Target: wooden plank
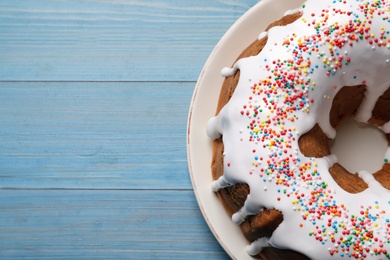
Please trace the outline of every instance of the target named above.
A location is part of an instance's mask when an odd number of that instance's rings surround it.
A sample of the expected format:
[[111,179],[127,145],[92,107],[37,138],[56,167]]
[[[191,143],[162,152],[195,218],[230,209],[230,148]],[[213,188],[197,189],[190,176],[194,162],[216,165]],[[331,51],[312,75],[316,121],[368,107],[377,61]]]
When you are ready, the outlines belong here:
[[52,259],[56,258],[65,259],[120,259],[125,258],[136,259],[228,259],[216,240],[211,233],[204,220],[197,205],[192,191],[179,191],[111,190],[0,190],[0,259]]
[[167,0],[144,1],[74,0],[65,1],[55,0],[14,0],[12,1],[0,1],[0,80],[111,80],[154,81],[193,81],[197,79],[205,61],[216,44],[229,27],[245,12],[257,2],[257,0],[230,1],[232,0],[216,1],[203,0],[197,1]]
[[181,82],[175,83],[163,82],[9,82],[0,82],[0,188],[102,188],[187,189],[192,188],[188,174],[186,151],[186,130],[188,110],[194,86],[193,82]]

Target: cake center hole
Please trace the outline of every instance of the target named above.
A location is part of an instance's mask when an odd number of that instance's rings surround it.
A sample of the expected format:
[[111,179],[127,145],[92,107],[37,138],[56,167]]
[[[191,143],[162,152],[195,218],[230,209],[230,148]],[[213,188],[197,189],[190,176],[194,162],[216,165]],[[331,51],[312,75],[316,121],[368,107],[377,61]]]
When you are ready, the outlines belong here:
[[330,145],[331,153],[336,155],[339,163],[352,173],[358,172],[364,170],[373,173],[381,169],[384,163],[384,160],[387,149],[387,142],[385,134],[378,128],[370,124],[359,123],[350,118],[344,121],[337,129],[337,134],[335,139],[331,141]]

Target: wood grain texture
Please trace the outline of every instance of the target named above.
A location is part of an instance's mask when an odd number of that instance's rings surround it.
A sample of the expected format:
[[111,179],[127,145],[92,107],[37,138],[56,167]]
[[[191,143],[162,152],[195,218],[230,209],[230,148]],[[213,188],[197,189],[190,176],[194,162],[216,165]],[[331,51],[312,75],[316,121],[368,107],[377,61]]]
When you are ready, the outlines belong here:
[[7,259],[11,258],[18,259],[28,258],[41,259],[49,258],[84,259],[98,258],[103,259],[204,259],[208,258],[219,259],[227,259],[225,254],[205,225],[204,220],[199,210],[194,206],[196,202],[192,191],[99,190],[0,190],[0,259]]
[[45,82],[0,82],[0,187],[11,188],[122,188],[165,189],[190,189],[191,185],[188,175],[186,151],[186,129],[188,109],[195,83],[179,82]]
[[15,0],[0,2],[0,80],[128,80],[147,81],[196,80],[205,61],[213,48],[229,27],[246,11],[257,2],[256,0],[236,1],[210,1],[206,0],[196,1],[166,0],[145,1],[109,0],[54,0]]
[[258,0],[217,0],[213,1],[163,0],[143,1],[137,0],[0,0],[0,259],[228,259],[204,221],[194,196],[187,167],[186,146],[187,115],[196,81],[207,58],[216,44],[229,27]]

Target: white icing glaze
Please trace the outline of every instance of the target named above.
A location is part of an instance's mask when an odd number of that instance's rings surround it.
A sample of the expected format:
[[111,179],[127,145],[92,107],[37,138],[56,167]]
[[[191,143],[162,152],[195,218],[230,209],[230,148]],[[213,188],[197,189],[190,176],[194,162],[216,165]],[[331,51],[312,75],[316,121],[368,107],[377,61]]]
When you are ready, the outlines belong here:
[[385,155],[384,161],[388,163],[390,163],[390,147],[389,147],[386,152]]
[[[224,175],[212,184],[213,191],[237,183],[247,183],[251,189],[243,208],[233,215],[232,220],[239,225],[249,214],[256,214],[265,208],[281,210],[284,220],[269,238],[260,238],[247,248],[248,254],[257,254],[263,247],[270,246],[298,251],[313,259],[343,259],[347,258],[386,259],[390,248],[390,193],[365,170],[358,174],[370,187],[358,194],[351,194],[345,191],[333,180],[328,170],[338,159],[332,155],[322,158],[310,158],[303,155],[298,148],[298,138],[317,123],[328,137],[334,138],[336,132],[330,124],[328,117],[334,97],[343,86],[367,85],[365,96],[356,115],[357,120],[365,122],[371,117],[371,113],[377,100],[390,85],[389,69],[390,47],[389,39],[390,17],[390,5],[389,1],[336,0],[308,1],[301,7],[302,17],[295,22],[284,27],[275,27],[269,30],[267,44],[259,55],[239,60],[233,67],[223,69],[222,75],[226,77],[234,74],[236,70],[240,70],[240,79],[232,98],[216,117],[210,119],[207,128],[208,134],[213,140],[222,136],[224,144]],[[384,132],[389,132],[390,122],[383,126]],[[385,159],[390,157],[388,150]]]
[[388,122],[382,126],[382,130],[386,133],[390,133],[390,122]]
[[260,33],[258,37],[258,40],[260,40],[265,37],[266,37],[268,33],[265,31],[261,33]]
[[301,8],[300,7],[298,8],[286,11],[284,14],[285,16],[289,15],[294,14],[301,11]]

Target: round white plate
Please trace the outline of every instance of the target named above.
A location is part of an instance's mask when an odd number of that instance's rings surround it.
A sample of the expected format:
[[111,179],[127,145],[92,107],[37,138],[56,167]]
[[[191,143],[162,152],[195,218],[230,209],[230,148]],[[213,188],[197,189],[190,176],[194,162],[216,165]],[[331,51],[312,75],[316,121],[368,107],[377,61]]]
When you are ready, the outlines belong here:
[[208,120],[214,115],[221,86],[224,79],[220,73],[222,68],[231,66],[236,58],[241,52],[246,47],[255,40],[264,29],[272,22],[283,16],[286,11],[294,9],[298,7],[302,4],[303,0],[262,0],[241,17],[227,32],[220,41],[215,48],[208,59],[199,77],[193,96],[188,118],[187,139],[187,149],[189,169],[195,194],[199,205],[205,219],[214,235],[222,246],[231,257],[237,259],[254,259],[245,252],[245,248],[248,243],[243,236],[238,226],[233,223],[211,188],[212,179],[210,170],[212,151],[211,146],[212,142],[206,133],[206,125]]

